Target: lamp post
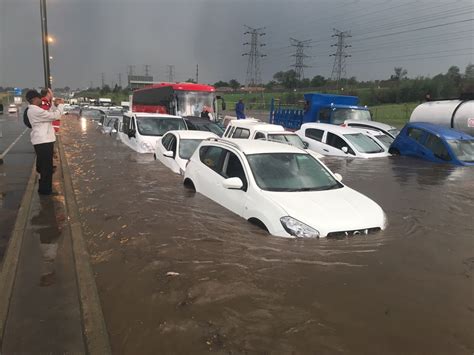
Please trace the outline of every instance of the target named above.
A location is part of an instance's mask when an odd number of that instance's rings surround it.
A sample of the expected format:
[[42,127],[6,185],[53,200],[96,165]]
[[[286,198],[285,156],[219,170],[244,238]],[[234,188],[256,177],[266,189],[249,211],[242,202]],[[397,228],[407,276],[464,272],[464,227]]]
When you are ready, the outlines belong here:
[[52,38],[48,36],[47,23],[46,0],[40,0],[41,25],[42,35],[43,62],[44,66],[44,80],[46,88],[51,88],[51,84],[50,65],[49,61],[50,59],[49,52],[49,48],[48,44],[52,41]]

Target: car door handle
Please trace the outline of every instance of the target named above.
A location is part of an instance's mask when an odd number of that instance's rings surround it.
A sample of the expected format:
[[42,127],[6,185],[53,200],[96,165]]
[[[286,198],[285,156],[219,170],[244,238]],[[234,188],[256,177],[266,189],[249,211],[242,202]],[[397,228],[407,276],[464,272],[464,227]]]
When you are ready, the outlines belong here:
[[328,152],[330,151],[327,149],[323,149],[323,151]]

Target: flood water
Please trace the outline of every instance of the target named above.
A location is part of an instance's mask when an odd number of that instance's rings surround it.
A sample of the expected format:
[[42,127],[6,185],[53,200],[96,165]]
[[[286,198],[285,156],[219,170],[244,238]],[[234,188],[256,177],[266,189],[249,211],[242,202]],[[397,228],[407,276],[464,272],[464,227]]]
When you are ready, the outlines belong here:
[[331,169],[342,174],[347,185],[369,196],[381,205],[389,219],[388,229],[377,234],[336,239],[295,240],[273,237],[204,197],[182,187],[182,179],[154,160],[152,156],[136,154],[114,138],[101,135],[93,123],[70,118],[62,126],[62,138],[71,171],[85,235],[94,270],[113,351],[120,354],[202,354],[211,352],[229,354],[473,354],[474,347],[474,169],[434,165],[413,159],[397,158],[373,160],[325,160]]

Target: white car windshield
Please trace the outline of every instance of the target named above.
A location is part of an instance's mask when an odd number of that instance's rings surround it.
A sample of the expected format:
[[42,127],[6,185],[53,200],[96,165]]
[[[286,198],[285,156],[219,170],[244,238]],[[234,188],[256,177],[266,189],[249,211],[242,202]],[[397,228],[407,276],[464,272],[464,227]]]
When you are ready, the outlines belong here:
[[180,140],[179,149],[179,155],[181,159],[185,159],[186,160],[190,159],[190,158],[196,149],[198,145],[202,142],[202,139],[182,139]]
[[320,163],[308,154],[298,153],[265,153],[257,154],[247,155],[247,159],[257,184],[261,189],[271,191],[316,191],[333,189],[342,187],[342,184],[335,180],[328,170],[323,167]]
[[381,147],[372,139],[366,135],[359,133],[353,134],[344,134],[344,137],[355,147],[357,151],[368,154],[375,153],[380,153],[384,151],[382,147]]
[[474,162],[474,140],[449,140],[447,141],[454,153],[457,157],[460,160],[466,162]]
[[395,137],[401,132],[397,129],[396,128],[388,130],[389,133]]
[[393,142],[394,140],[392,137],[385,134],[380,134],[375,136],[384,146],[388,149]]
[[371,116],[369,110],[354,109],[350,109],[336,108],[332,113],[332,118],[331,120],[333,124],[343,124],[347,120],[371,121]]
[[182,119],[170,117],[138,117],[137,120],[138,130],[141,135],[148,136],[161,136],[167,132],[171,130],[182,130],[186,129],[184,122]]
[[268,140],[273,141],[279,142],[292,145],[302,149],[306,149],[305,148],[304,144],[300,137],[295,134],[268,134]]

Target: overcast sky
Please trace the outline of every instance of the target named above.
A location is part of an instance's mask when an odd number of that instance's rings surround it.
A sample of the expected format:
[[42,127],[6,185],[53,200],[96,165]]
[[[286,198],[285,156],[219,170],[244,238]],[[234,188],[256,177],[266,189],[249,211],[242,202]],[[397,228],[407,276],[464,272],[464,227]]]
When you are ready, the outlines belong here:
[[[213,83],[219,80],[227,81],[233,78],[245,83],[247,57],[241,55],[249,48],[242,45],[248,41],[244,26],[265,27],[265,36],[259,37],[266,46],[261,49],[267,56],[261,62],[263,82],[270,80],[276,71],[292,69],[294,48],[290,46],[290,36],[300,40],[313,39],[312,47],[304,49],[310,57],[305,59],[305,78],[317,75],[330,76],[334,58],[329,56],[334,50],[333,28],[351,32],[348,51],[351,57],[347,59],[347,77],[355,76],[360,80],[384,79],[389,77],[395,66],[402,66],[408,70],[408,77],[431,76],[447,71],[449,66],[456,65],[463,71],[468,63],[474,63],[474,2],[470,0],[323,0],[76,0],[47,0],[49,33],[57,40],[50,46],[50,53],[53,57],[51,68],[55,86],[86,87],[90,85],[100,86],[102,72],[108,85],[115,85],[121,72],[124,84],[128,65],[135,65],[135,74],[143,74],[145,64],[149,64],[156,80],[167,80],[167,65],[174,65],[176,80],[182,81],[195,76],[195,67],[199,64],[199,82]],[[35,87],[43,85],[43,72],[39,0],[0,0],[0,86]]]

